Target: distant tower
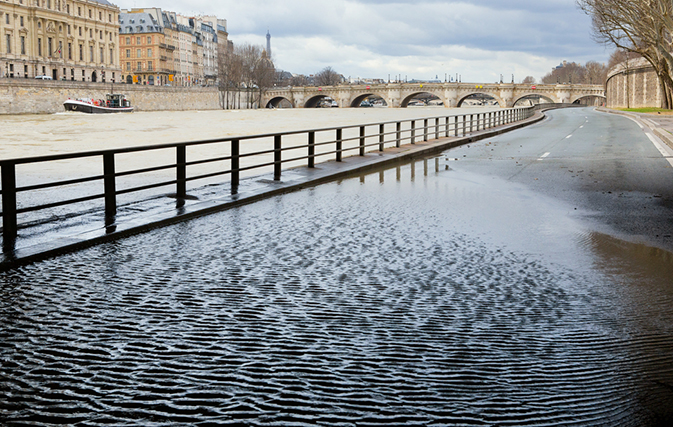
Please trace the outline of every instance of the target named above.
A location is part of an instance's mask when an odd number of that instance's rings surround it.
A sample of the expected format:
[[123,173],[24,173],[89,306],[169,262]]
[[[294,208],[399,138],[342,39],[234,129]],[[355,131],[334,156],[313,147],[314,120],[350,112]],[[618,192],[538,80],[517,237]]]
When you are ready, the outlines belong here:
[[267,53],[267,55],[270,59],[271,55],[271,36],[269,31],[267,31],[266,40],[267,38],[267,49],[266,47]]

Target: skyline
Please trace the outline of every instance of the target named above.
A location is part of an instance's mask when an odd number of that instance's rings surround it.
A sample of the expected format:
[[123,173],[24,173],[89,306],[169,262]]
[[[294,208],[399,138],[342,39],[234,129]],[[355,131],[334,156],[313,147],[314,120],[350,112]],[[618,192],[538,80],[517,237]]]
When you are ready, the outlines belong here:
[[[277,68],[291,72],[309,75],[329,66],[346,77],[376,78],[441,79],[459,74],[464,82],[497,82],[502,74],[504,82],[510,82],[513,74],[517,83],[530,75],[539,80],[564,60],[583,64],[590,60],[607,62],[611,50],[594,42],[591,37],[591,19],[575,6],[575,0],[551,0],[541,4],[527,0],[513,0],[506,4],[493,0],[462,2],[429,0],[420,2],[376,0],[341,0],[316,4],[305,0],[291,0],[281,3],[259,0],[244,2],[225,1],[214,4],[199,0],[189,1],[171,0],[163,2],[160,8],[188,15],[214,15],[227,20],[229,37],[236,45],[247,43],[266,46],[266,35],[269,30],[272,37],[273,60]],[[122,9],[160,7],[152,0],[122,0],[115,3]]]

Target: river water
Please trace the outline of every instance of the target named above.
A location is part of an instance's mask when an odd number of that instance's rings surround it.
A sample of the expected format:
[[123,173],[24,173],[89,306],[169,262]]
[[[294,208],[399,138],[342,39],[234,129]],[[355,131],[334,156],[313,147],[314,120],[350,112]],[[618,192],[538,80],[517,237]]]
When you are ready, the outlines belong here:
[[402,425],[431,426],[668,425],[673,418],[673,261],[668,253],[601,234],[562,201],[548,198],[521,185],[469,172],[454,173],[439,157],[382,170],[263,201],[24,267],[0,276],[0,420],[8,425],[149,426],[217,425],[340,426]]

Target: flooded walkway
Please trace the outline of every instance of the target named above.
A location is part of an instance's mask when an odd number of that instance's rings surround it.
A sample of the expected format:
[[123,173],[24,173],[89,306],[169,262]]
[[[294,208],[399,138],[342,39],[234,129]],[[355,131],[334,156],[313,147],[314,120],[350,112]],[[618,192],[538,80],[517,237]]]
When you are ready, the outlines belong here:
[[669,252],[607,235],[565,199],[550,197],[516,181],[455,168],[457,164],[445,156],[407,164],[280,196],[0,274],[0,420],[9,425],[144,426],[210,425],[349,426],[392,425],[433,426],[664,425],[673,418],[673,291],[670,280],[673,264]]

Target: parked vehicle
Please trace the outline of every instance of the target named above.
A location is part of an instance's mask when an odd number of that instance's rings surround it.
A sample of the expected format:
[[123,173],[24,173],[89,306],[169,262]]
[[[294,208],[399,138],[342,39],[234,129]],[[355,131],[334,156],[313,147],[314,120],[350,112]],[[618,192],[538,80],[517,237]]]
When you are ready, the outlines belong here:
[[35,76],[35,79],[46,80],[52,80],[54,79],[50,76],[44,75],[38,75],[40,76]]

